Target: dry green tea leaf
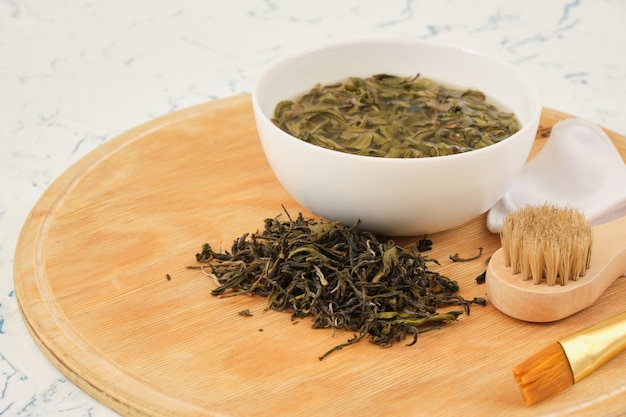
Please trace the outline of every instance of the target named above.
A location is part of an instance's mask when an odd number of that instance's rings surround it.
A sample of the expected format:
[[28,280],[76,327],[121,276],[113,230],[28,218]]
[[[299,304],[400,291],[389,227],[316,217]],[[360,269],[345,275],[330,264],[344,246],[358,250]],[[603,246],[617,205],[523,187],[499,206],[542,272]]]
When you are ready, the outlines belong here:
[[[422,256],[417,246],[406,248],[399,247],[392,241],[383,241],[371,233],[358,228],[358,223],[351,227],[346,227],[337,222],[308,219],[300,214],[296,220],[281,221],[277,218],[266,219],[264,231],[245,235],[234,241],[230,252],[215,252],[207,242],[196,256],[201,269],[214,275],[220,285],[211,292],[217,296],[232,296],[244,294],[254,294],[266,297],[270,309],[290,312],[293,319],[311,316],[314,328],[347,329],[358,333],[353,339],[332,349],[321,357],[365,338],[380,346],[388,346],[411,335],[410,345],[416,342],[418,334],[456,320],[461,313],[469,314],[469,304],[486,304],[483,298],[466,300],[456,294],[459,289],[457,282],[428,269],[428,262],[437,262]],[[462,311],[439,312],[439,307],[462,306]],[[419,245],[428,251],[432,242],[424,238]]]

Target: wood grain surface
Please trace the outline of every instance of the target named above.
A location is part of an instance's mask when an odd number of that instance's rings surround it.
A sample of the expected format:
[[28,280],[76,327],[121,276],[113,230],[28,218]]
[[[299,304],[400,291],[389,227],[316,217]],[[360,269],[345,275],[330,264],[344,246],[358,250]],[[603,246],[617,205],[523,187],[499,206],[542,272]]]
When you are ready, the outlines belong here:
[[[292,200],[275,179],[265,159],[256,132],[248,94],[191,107],[144,124],[108,142],[75,164],[50,186],[33,209],[22,230],[15,257],[15,288],[21,311],[33,337],[50,361],[78,386],[109,407],[127,416],[284,416],[497,415],[536,416],[556,415],[617,415],[626,413],[626,354],[622,354],[572,389],[535,407],[524,406],[511,369],[529,355],[568,334],[626,310],[626,278],[619,278],[592,308],[553,324],[532,324],[509,318],[490,305],[473,307],[471,314],[439,330],[422,334],[414,347],[401,342],[384,349],[364,341],[319,360],[322,353],[353,336],[349,332],[311,329],[308,319],[292,322],[289,314],[265,310],[264,300],[256,297],[215,298],[210,293],[215,283],[197,270],[188,270],[204,242],[227,249],[235,238],[263,227],[263,219],[281,214],[283,204],[290,213],[313,216]],[[499,238],[486,230],[484,215],[457,229],[430,236],[434,245],[430,256],[440,260],[439,271],[459,282],[463,297],[485,296],[486,288],[474,279],[485,270],[485,261],[499,246]],[[533,154],[544,144],[554,123],[570,116],[545,109]],[[473,262],[453,263],[448,255],[472,256],[483,246],[483,257]],[[626,139],[608,131],[622,156],[626,155]],[[415,242],[418,238],[396,239],[401,245]],[[242,317],[237,312],[250,308],[253,317]]]

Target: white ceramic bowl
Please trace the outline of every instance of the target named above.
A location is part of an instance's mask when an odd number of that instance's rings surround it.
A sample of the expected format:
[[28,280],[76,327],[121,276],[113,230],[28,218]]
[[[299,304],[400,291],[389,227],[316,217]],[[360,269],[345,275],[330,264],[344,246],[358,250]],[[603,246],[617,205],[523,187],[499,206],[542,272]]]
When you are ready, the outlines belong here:
[[[251,95],[258,132],[267,160],[281,184],[298,202],[317,215],[330,220],[339,220],[348,226],[360,219],[364,229],[390,236],[404,236],[438,232],[458,226],[484,213],[498,201],[521,171],[530,151],[538,126],[542,107],[539,93],[533,83],[515,66],[470,50],[418,40],[379,39],[338,43],[293,55],[275,62],[266,69],[257,82]],[[523,128],[503,141],[478,150],[446,156],[413,159],[368,157],[334,151],[304,142],[279,129],[271,120],[275,106],[281,100],[292,99],[309,90],[316,84],[342,81],[351,76],[366,77],[378,73],[406,76],[419,74],[446,84],[477,89],[515,113]]]

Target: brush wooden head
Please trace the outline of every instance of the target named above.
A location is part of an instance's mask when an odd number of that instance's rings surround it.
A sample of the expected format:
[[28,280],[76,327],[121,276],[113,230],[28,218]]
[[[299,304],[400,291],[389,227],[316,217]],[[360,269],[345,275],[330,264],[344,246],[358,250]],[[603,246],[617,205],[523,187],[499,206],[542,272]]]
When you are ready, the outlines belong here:
[[505,256],[506,266],[511,268],[511,274],[519,274],[522,280],[532,280],[534,284],[546,283],[549,287],[557,284],[566,285],[569,280],[575,280],[585,275],[590,263],[592,240],[592,228],[583,214],[574,209],[547,205],[541,206],[528,206],[510,214],[505,218],[501,235],[502,248]]
[[[616,279],[624,273],[626,262],[626,216],[594,227],[590,230],[589,225],[570,209],[562,209],[546,206],[525,209],[520,213],[515,214],[508,220],[517,223],[513,232],[506,230],[502,239],[504,247],[499,249],[491,256],[486,272],[486,286],[491,304],[503,313],[518,319],[533,322],[550,322],[567,317],[592,305]],[[549,234],[570,237],[562,242],[553,240]],[[524,236],[513,237],[508,233],[521,232]],[[581,221],[582,231],[576,231]],[[590,249],[593,238],[593,255]],[[580,275],[585,275],[584,279],[578,279]],[[554,284],[548,286],[542,282]],[[521,271],[514,275],[516,269]],[[562,228],[563,234],[558,233]]]
[[526,404],[531,405],[541,401],[549,397],[565,390],[574,385],[574,377],[567,357],[562,347],[559,343],[554,343],[531,356],[514,368],[513,375],[519,386],[520,391]]

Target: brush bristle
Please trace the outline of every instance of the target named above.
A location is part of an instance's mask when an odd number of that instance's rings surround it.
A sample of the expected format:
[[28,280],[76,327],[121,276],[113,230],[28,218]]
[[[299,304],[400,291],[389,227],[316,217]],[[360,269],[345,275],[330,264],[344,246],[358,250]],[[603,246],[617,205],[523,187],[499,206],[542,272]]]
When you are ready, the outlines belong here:
[[515,367],[513,371],[513,375],[519,386],[520,391],[526,404],[531,405],[541,401],[549,397],[565,390],[574,385],[574,379],[570,365],[566,355],[563,349],[559,343],[555,343],[536,353]]
[[572,208],[559,207],[550,205],[528,206],[510,214],[505,218],[501,235],[502,246],[507,266],[512,268],[512,274],[520,274],[522,280],[532,280],[535,285],[544,282],[548,285],[566,285],[569,280],[576,280],[580,277],[584,276],[589,266],[592,242],[592,230],[591,226],[583,214]]

